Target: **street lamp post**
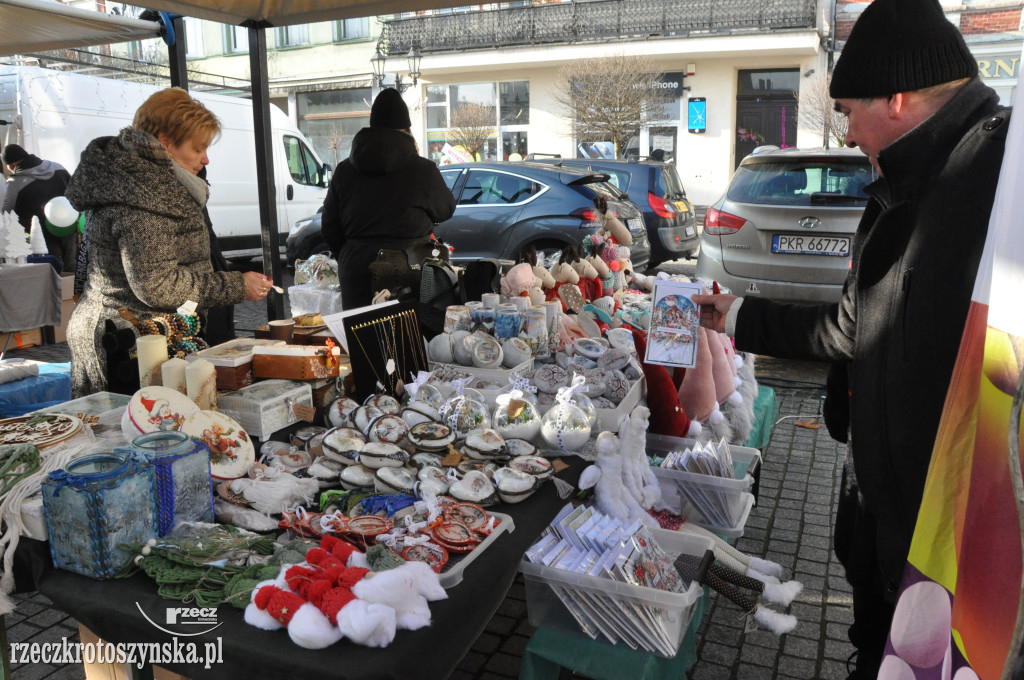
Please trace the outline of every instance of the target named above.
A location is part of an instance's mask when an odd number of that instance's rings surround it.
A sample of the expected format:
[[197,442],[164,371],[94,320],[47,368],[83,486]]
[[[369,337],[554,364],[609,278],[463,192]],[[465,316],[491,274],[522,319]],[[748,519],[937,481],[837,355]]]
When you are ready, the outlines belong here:
[[403,81],[400,74],[395,75],[393,85],[385,85],[386,75],[385,68],[387,57],[382,53],[380,44],[377,44],[374,56],[370,59],[375,81],[380,89],[392,87],[401,93],[405,92],[408,88],[417,84],[420,74],[420,64],[422,56],[414,45],[406,55],[411,83]]

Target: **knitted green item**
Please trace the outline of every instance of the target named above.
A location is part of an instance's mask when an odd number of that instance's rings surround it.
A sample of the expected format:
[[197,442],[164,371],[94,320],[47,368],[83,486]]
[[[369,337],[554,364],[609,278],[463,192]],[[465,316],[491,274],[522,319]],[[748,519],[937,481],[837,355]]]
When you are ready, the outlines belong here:
[[40,457],[38,448],[33,445],[25,444],[0,446],[0,500],[19,482],[35,472],[40,468]]
[[252,590],[260,583],[267,580],[276,579],[280,572],[280,566],[251,565],[231,578],[223,589],[224,602],[243,610],[250,602]]
[[405,563],[405,560],[387,547],[378,544],[370,547],[366,552],[366,558],[372,571],[383,571],[397,567]]

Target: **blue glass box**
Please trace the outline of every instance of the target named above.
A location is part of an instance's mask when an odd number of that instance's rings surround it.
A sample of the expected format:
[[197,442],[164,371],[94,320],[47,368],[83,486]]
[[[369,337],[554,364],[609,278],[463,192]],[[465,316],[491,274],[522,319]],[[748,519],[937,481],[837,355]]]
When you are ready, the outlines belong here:
[[136,436],[131,443],[131,448],[152,466],[156,501],[158,534],[162,537],[168,534],[180,521],[214,522],[213,495],[209,449],[205,442],[194,440],[184,433],[177,431],[163,431]]
[[120,571],[129,555],[121,546],[137,547],[157,535],[156,511],[151,468],[139,457],[133,453],[111,452],[87,456],[71,462],[63,469],[52,472],[42,484],[43,502],[52,559],[56,567],[102,580],[111,578]]

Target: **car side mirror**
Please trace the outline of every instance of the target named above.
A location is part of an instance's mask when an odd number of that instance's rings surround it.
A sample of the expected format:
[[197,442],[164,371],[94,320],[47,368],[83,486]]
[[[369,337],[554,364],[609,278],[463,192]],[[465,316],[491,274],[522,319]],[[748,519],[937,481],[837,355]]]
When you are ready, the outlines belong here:
[[329,164],[325,162],[322,167],[321,172],[322,181],[321,184],[322,187],[328,187],[333,174],[333,170]]

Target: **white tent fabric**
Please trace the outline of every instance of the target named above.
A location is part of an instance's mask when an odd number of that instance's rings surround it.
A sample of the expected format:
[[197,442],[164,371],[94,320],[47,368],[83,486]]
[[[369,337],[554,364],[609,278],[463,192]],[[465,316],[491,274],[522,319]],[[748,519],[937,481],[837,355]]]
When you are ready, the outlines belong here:
[[157,37],[159,33],[159,23],[116,16],[70,7],[51,0],[0,0],[0,57],[43,50],[71,47],[80,47]]
[[403,12],[457,6],[462,3],[456,0],[147,0],[145,6],[152,9],[236,25],[240,25],[247,21],[252,21],[259,25],[280,26],[361,17],[368,17]]

